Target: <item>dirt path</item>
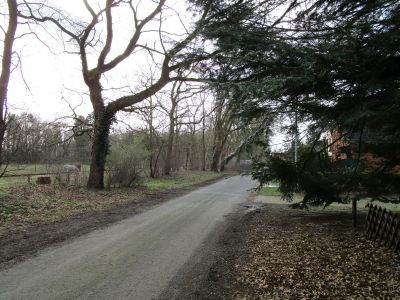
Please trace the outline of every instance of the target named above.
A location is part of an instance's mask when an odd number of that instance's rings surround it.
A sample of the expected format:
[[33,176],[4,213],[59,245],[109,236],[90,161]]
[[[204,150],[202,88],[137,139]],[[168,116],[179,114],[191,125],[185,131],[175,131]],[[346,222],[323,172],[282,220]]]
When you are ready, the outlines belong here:
[[235,210],[236,206],[247,198],[250,193],[249,189],[256,186],[248,177],[234,176],[164,203],[152,209],[117,223],[101,230],[97,230],[58,247],[48,248],[38,255],[0,273],[0,299],[152,299],[160,294],[167,286],[170,281],[207,239],[210,234],[212,235],[225,220],[225,216]]
[[188,281],[181,284],[188,286],[180,292],[176,298],[181,299],[363,299],[370,298],[399,299],[400,257],[383,247],[376,247],[372,242],[365,239],[362,226],[357,230],[352,230],[350,213],[344,212],[322,211],[307,212],[289,209],[286,205],[266,204],[263,208],[238,218],[220,241],[217,249],[213,254],[216,259],[206,275],[197,279],[197,283]]

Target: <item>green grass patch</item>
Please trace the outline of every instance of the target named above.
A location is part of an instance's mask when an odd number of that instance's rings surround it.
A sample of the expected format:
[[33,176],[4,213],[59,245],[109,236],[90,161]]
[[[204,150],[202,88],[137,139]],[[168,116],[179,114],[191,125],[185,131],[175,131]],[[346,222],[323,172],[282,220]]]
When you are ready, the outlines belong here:
[[168,189],[187,187],[196,184],[203,182],[220,177],[224,174],[212,172],[193,171],[191,172],[186,172],[175,175],[175,176],[159,178],[148,178],[143,181],[143,186],[151,190]]
[[7,175],[19,175],[28,174],[41,173],[52,172],[54,169],[62,167],[61,165],[38,164],[11,164],[7,166],[6,176]]
[[278,187],[263,187],[259,192],[258,194],[264,196],[278,196],[280,197],[282,195],[280,191],[279,192]]
[[7,189],[11,187],[22,185],[27,183],[27,177],[12,177],[10,178],[0,178],[0,189],[2,190]]

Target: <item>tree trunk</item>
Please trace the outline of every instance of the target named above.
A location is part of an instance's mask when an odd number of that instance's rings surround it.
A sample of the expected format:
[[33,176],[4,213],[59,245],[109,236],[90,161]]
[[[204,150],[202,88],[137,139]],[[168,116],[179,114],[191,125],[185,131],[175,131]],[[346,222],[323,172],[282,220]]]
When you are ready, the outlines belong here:
[[352,200],[352,219],[353,227],[357,227],[357,200],[358,199],[354,198]]
[[211,165],[211,171],[218,172],[219,172],[220,159],[222,152],[222,146],[219,142],[218,144],[214,146],[213,153],[213,155]]
[[158,172],[158,165],[159,159],[163,149],[164,145],[164,143],[162,142],[158,151],[157,155],[155,159],[154,166],[154,177],[152,178],[155,178]]
[[95,113],[95,119],[91,157],[90,171],[88,180],[87,187],[91,189],[104,189],[104,173],[105,169],[106,157],[108,153],[109,147],[109,133],[112,121],[114,115],[104,110],[99,113]]
[[173,169],[176,173],[182,166],[182,159],[184,154],[185,156],[185,151],[183,150],[181,146],[180,135],[180,128],[176,123],[175,127],[174,142],[173,150],[174,149],[173,154],[173,158],[172,171]]
[[205,134],[205,130],[203,127],[202,134],[202,171],[206,171],[206,151]]
[[[5,133],[7,126],[7,124],[3,121],[5,120],[0,120],[0,168],[5,163],[6,159],[4,159],[3,154],[3,145]],[[5,169],[1,171],[5,171]]]
[[187,171],[189,167],[189,161],[191,153],[190,154],[190,149],[188,146],[186,149],[185,167],[186,172]]
[[[223,172],[225,169],[225,164],[226,166],[225,159],[223,159],[222,159],[220,163],[220,170],[219,168],[220,172]],[[225,158],[225,154],[224,154],[220,156],[224,156],[224,158]]]
[[216,115],[217,121],[215,125],[214,133],[213,146],[213,153],[211,165],[211,171],[218,172],[219,170],[220,159],[222,152],[223,148],[222,141],[222,123],[220,119],[220,116],[221,112],[218,112],[220,113]]
[[174,120],[174,116],[170,117],[170,121],[168,137],[167,144],[166,157],[164,169],[164,173],[165,175],[169,175],[171,174],[172,158],[173,151],[174,133],[175,127]]
[[206,171],[206,151],[205,134],[205,104],[203,100],[202,109],[203,116],[202,123],[202,171]]
[[8,94],[8,87],[11,73],[12,61],[13,45],[17,28],[18,21],[17,10],[17,4],[16,0],[7,0],[8,6],[9,20],[7,30],[5,33],[3,48],[2,59],[2,68],[0,78],[0,167],[4,162],[3,151],[3,147],[4,137],[7,125],[6,120],[6,106]]
[[155,169],[153,167],[153,154],[151,154],[150,157],[149,162],[150,176],[151,178],[155,178]]

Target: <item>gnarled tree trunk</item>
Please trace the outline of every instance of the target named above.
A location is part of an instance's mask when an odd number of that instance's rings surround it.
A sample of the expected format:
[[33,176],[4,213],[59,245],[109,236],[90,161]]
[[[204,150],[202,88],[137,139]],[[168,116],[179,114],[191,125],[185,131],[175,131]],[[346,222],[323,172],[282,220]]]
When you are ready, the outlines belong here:
[[89,177],[87,185],[88,188],[99,189],[104,189],[104,173],[105,169],[106,159],[109,149],[109,133],[111,125],[114,115],[104,110],[95,114],[95,122],[93,132],[93,137],[91,159],[90,170]]
[[211,171],[218,172],[219,172],[219,168],[220,160],[222,152],[222,148],[223,148],[221,144],[219,143],[217,144],[215,144],[213,148],[213,154],[211,164]]

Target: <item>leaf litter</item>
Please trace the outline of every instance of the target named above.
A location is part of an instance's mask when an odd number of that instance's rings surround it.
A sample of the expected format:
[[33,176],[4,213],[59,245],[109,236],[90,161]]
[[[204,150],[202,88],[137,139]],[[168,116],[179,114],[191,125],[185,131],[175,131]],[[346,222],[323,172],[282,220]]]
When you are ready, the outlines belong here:
[[400,259],[398,254],[365,238],[363,224],[356,229],[351,228],[351,213],[328,211],[300,211],[291,209],[284,205],[267,205],[262,209],[248,214],[239,220],[225,237],[218,255],[220,256],[211,268],[207,277],[197,292],[204,299],[352,299],[400,299]]

